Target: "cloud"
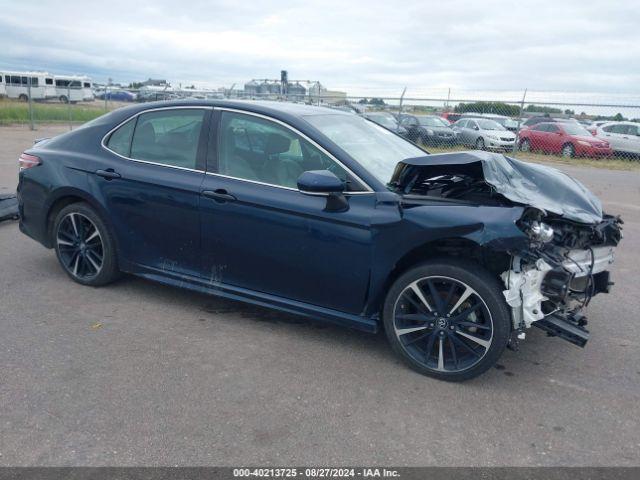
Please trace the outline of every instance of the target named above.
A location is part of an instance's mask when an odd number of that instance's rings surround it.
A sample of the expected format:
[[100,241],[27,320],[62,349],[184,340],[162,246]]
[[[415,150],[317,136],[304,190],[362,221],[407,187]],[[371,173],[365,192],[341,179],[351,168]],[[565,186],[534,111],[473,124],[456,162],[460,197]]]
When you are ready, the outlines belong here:
[[4,44],[0,52],[0,66],[89,74],[99,81],[110,77],[119,81],[139,80],[151,76],[184,83],[199,83],[214,86],[240,84],[252,78],[276,77],[281,69],[288,69],[291,78],[319,80],[331,88],[348,88],[352,94],[398,94],[405,85],[415,94],[442,89],[481,91],[562,90],[572,92],[603,92],[636,94],[640,79],[640,44],[637,33],[640,11],[632,2],[586,3],[579,0],[522,2],[486,0],[479,2],[406,0],[402,2],[325,0],[321,2],[268,0],[255,2],[193,0],[182,5],[174,0],[92,2],[70,0],[33,2],[3,1],[0,28]]

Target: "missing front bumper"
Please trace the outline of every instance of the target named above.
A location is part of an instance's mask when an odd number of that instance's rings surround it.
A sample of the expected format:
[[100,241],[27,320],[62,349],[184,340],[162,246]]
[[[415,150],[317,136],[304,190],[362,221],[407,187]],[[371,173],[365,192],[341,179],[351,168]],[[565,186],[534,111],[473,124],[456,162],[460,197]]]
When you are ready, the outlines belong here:
[[609,272],[605,270],[614,260],[615,247],[601,247],[586,250],[572,250],[567,253],[564,261],[552,264],[542,259],[538,259],[535,264],[523,266],[519,258],[514,258],[513,269],[503,273],[502,278],[506,288],[503,293],[508,304],[511,308],[514,331],[522,332],[533,325],[545,331],[550,335],[557,336],[583,348],[589,338],[589,333],[584,327],[586,320],[580,312],[588,303],[591,297],[599,293],[609,293],[610,283]]
[[547,332],[548,336],[556,336],[580,347],[584,347],[589,339],[589,331],[582,325],[586,324],[586,320],[580,313],[573,313],[563,317],[556,314],[547,315],[544,319],[535,322],[533,325]]

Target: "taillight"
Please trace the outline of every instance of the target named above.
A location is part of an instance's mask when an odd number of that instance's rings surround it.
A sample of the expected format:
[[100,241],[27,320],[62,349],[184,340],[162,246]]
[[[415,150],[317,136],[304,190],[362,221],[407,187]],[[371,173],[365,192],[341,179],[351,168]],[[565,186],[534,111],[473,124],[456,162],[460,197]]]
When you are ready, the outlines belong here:
[[36,156],[24,153],[22,153],[18,159],[19,163],[19,167],[20,171],[24,170],[40,165],[42,162],[40,158]]

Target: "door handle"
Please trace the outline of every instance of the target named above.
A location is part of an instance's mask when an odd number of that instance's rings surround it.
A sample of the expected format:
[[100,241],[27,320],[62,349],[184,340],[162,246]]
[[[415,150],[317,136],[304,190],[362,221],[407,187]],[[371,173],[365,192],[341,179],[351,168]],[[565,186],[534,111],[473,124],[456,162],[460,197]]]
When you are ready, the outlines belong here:
[[231,201],[235,201],[236,197],[230,194],[224,189],[218,189],[214,191],[208,190],[202,191],[202,195],[208,198],[210,198],[220,203]]
[[94,173],[97,175],[108,180],[116,179],[121,178],[121,175],[111,169],[107,169],[109,170],[98,170]]

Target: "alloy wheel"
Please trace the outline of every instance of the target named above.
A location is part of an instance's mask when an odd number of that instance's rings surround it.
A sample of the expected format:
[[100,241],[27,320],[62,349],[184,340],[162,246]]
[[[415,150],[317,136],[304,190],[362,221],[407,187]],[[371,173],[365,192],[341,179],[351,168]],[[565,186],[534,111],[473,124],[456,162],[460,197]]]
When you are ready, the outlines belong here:
[[60,259],[64,266],[74,277],[84,280],[93,278],[99,274],[102,269],[104,261],[104,248],[102,238],[96,225],[85,215],[75,212],[70,212],[60,221],[56,234],[56,242]]
[[531,150],[529,141],[525,139],[525,140],[522,141],[520,145],[520,150],[524,152],[528,152]]
[[476,365],[488,352],[493,339],[493,321],[489,310],[485,302],[475,290],[463,282],[452,278],[440,276],[423,277],[411,283],[402,291],[396,300],[393,313],[394,332],[403,350],[417,362],[430,370],[451,373],[464,371]]
[[562,149],[562,156],[565,157],[573,157],[574,155],[574,147],[570,144],[566,144]]

